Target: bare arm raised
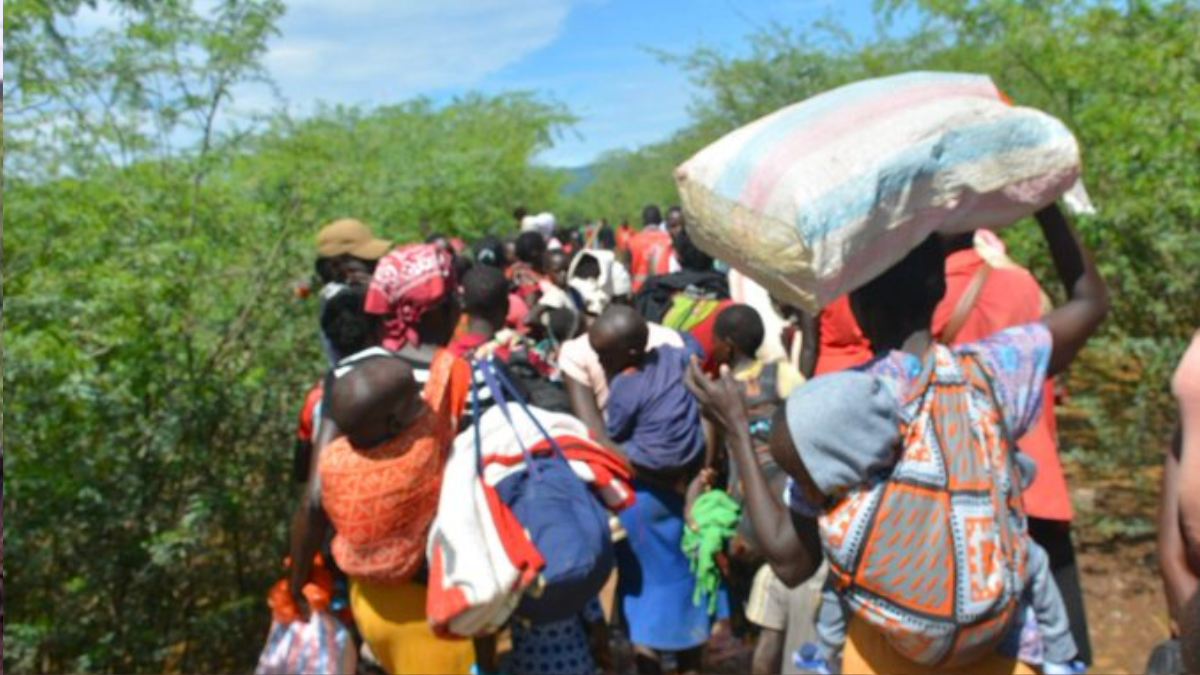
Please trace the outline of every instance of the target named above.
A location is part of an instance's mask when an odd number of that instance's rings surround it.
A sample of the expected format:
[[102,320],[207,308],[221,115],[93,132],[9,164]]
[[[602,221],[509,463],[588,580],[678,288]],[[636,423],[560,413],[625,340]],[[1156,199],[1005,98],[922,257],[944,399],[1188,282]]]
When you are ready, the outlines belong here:
[[1041,227],[1057,272],[1067,291],[1067,302],[1042,317],[1042,321],[1050,331],[1053,339],[1053,347],[1048,374],[1052,376],[1063,372],[1105,318],[1109,309],[1108,287],[1097,270],[1090,254],[1058,205],[1052,204],[1037,212],[1035,216]]

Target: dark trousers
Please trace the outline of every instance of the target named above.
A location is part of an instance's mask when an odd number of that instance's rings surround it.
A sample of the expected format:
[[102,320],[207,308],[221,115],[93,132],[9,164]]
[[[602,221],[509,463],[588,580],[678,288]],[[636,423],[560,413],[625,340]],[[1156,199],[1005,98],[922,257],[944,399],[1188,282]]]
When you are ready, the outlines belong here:
[[1028,519],[1030,533],[1034,541],[1043,547],[1047,552],[1053,577],[1063,599],[1070,624],[1070,629],[1078,650],[1078,658],[1090,667],[1093,661],[1084,605],[1083,592],[1072,543],[1070,522],[1045,520],[1032,517]]

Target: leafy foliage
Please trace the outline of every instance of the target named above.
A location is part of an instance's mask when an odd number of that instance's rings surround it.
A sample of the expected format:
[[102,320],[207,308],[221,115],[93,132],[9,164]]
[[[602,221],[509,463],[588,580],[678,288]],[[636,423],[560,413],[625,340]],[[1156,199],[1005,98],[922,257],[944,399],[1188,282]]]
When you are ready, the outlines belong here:
[[470,96],[439,108],[424,100],[373,110],[333,108],[300,122],[281,115],[248,127],[218,123],[237,84],[262,78],[258,60],[282,8],[276,1],[224,2],[202,17],[187,2],[123,3],[120,26],[83,37],[66,29],[65,19],[83,3],[24,2],[6,8],[6,57],[17,76],[6,98],[4,173],[8,228],[3,232],[5,312],[5,542],[9,561],[4,666],[17,672],[221,672],[247,669],[261,646],[268,620],[263,593],[279,573],[293,491],[289,482],[291,424],[305,388],[322,372],[312,307],[292,297],[290,281],[312,267],[312,236],[320,224],[344,214],[362,217],[398,240],[430,228],[472,235],[505,218],[512,199],[549,202],[560,187],[557,173],[531,167],[530,159],[570,119],[561,108],[526,95]]
[[[917,12],[925,22],[910,35],[853,41],[835,25],[773,27],[750,37],[751,52],[737,59],[705,48],[673,59],[706,93],[694,106],[694,124],[658,144],[602,158],[584,190],[562,196],[563,174],[530,163],[572,119],[567,109],[528,94],[470,95],[441,107],[423,99],[374,109],[329,107],[302,121],[278,113],[261,120],[226,121],[228,102],[241,85],[264,80],[260,60],[283,7],[279,0],[224,0],[203,16],[187,0],[120,0],[118,26],[81,36],[68,23],[87,0],[14,0],[5,6],[4,194],[9,226],[3,234],[5,477],[7,584],[4,667],[18,672],[105,671],[134,672],[247,670],[261,644],[268,618],[261,595],[278,573],[293,496],[288,477],[291,421],[305,387],[321,372],[312,308],[289,295],[290,282],[311,266],[311,236],[320,224],[343,214],[361,217],[385,235],[403,241],[435,230],[472,236],[506,223],[515,204],[554,204],[564,219],[635,218],[643,203],[674,203],[672,168],[719,135],[783,105],[855,79],[921,68],[988,72],[1016,100],[1064,118],[1082,141],[1086,177],[1101,213],[1080,223],[1115,291],[1112,317],[1070,376],[1071,398],[1061,417],[1065,449],[1094,461],[1122,464],[1158,459],[1173,414],[1166,377],[1200,318],[1200,167],[1200,106],[1200,8],[1188,1],[1111,3],[1076,0],[888,0],[879,13]],[[1054,278],[1033,227],[1016,226],[1005,234],[1016,258],[1027,260],[1041,279]]]

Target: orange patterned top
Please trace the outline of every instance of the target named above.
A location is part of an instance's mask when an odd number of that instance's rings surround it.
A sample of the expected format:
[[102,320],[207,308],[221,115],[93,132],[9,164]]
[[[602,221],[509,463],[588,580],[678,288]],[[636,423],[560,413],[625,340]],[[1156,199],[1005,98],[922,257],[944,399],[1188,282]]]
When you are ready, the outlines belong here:
[[470,367],[443,348],[434,357],[422,395],[431,409],[396,437],[376,447],[365,449],[355,448],[346,437],[337,438],[322,451],[318,466],[323,506],[335,531],[331,552],[341,569],[349,576],[377,583],[398,583],[412,578],[423,562],[427,535],[437,508],[443,471],[470,386]]

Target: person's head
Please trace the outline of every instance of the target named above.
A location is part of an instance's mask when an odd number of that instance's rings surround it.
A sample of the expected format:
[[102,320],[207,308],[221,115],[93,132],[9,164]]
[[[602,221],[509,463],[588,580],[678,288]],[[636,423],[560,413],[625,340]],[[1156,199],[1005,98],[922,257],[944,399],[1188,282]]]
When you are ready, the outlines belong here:
[[610,379],[628,368],[640,366],[644,361],[649,332],[645,319],[633,308],[621,305],[611,305],[591,325],[588,332],[589,342],[596,353],[606,374]]
[[544,267],[546,248],[546,240],[540,232],[534,231],[528,231],[519,235],[515,244],[515,254],[518,260],[528,264],[540,272]]
[[344,357],[380,344],[383,338],[384,323],[382,316],[365,312],[366,288],[361,286],[344,286],[325,303],[320,316],[321,330],[328,340],[335,354]]
[[599,258],[589,252],[584,252],[580,256],[575,266],[572,278],[589,279],[599,279],[601,276],[601,264]]
[[505,265],[503,266],[508,267],[519,261],[516,254],[516,239],[512,237],[508,237],[503,242],[502,248]]
[[355,365],[352,370],[335,381],[330,392],[325,395],[334,421],[355,447],[362,448],[374,447],[389,440],[409,426],[425,410],[411,366],[401,359],[390,356],[380,356],[367,359]]
[[509,308],[508,281],[499,269],[486,265],[477,265],[464,276],[462,286],[462,301],[464,310],[469,316],[485,320],[496,332],[504,327]]
[[505,259],[503,242],[497,237],[490,235],[485,235],[478,240],[474,247],[474,258],[476,263],[500,269],[505,268]]
[[852,487],[864,483],[876,470],[894,464],[899,441],[898,404],[891,392],[879,377],[849,370],[827,374],[809,381],[794,389],[774,416],[769,444],[772,457],[795,482],[797,489],[811,505],[820,506]]
[[374,295],[381,300],[373,304],[377,307],[386,302],[386,309],[381,311],[394,321],[398,330],[397,344],[386,345],[393,348],[399,348],[411,343],[417,345],[446,345],[451,338],[459,317],[460,307],[457,295],[457,280],[453,258],[449,253],[434,244],[414,244],[400,247],[382,261],[374,276],[368,296]]
[[674,237],[684,230],[685,226],[685,221],[683,211],[680,206],[676,205],[669,208],[667,213],[666,224],[668,232]]
[[580,317],[578,313],[568,308],[554,308],[546,312],[544,320],[548,334],[553,341],[560,344],[576,337],[579,333]]
[[331,257],[317,257],[315,264],[315,272],[323,284],[336,283],[365,286],[369,283],[378,261],[374,260],[361,259],[348,254]]
[[512,216],[519,226],[523,219],[529,215],[528,209],[523,205],[516,207],[512,213]]
[[642,221],[644,226],[651,225],[656,225],[662,222],[662,217],[661,212],[658,206],[653,204],[645,206],[642,212]]
[[917,332],[931,329],[933,313],[945,293],[945,256],[941,239],[936,235],[931,235],[903,259],[874,279],[850,294],[851,309],[862,332],[876,352],[900,348],[908,337]]
[[596,246],[600,249],[610,251],[614,250],[616,246],[615,232],[609,225],[605,224],[600,226],[596,234],[595,241]]
[[716,318],[713,328],[715,338],[712,356],[716,364],[730,364],[740,357],[753,359],[764,341],[765,329],[762,319],[755,309],[746,304],[733,304],[722,310]]
[[437,245],[438,246],[449,253],[454,254],[455,252],[448,236],[443,233],[436,232],[426,236],[425,243]]
[[566,289],[567,285],[567,276],[570,263],[570,258],[564,250],[560,249],[546,251],[544,265],[545,273],[556,286]]
[[377,261],[391,249],[391,242],[374,237],[370,227],[355,219],[343,218],[332,222],[321,228],[316,237],[316,273],[323,283],[367,283]]
[[713,258],[696,246],[685,228],[679,230],[677,234],[673,234],[673,246],[676,258],[683,269],[688,271],[697,272],[711,271],[713,267]]

